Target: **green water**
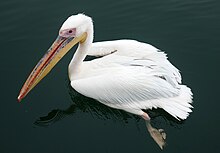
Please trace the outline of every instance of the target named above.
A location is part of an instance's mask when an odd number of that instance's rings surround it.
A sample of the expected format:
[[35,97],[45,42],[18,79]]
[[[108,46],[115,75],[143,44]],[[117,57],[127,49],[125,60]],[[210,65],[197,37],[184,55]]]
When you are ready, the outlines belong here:
[[167,146],[163,152],[172,153],[205,153],[210,152],[214,153],[218,152],[220,123],[219,116],[219,70],[220,54],[219,50],[220,22],[220,1],[214,0],[132,0],[99,0],[95,1],[87,0],[65,0],[61,1],[43,0],[2,0],[0,4],[0,30],[1,58],[0,62],[1,78],[1,96],[0,111],[1,115],[0,134],[0,153],[7,153],[109,153],[149,153],[162,152],[149,135],[143,121],[126,113],[107,108],[74,92],[69,85],[67,67],[74,51],[70,52],[53,70],[20,104],[16,99],[21,88],[29,73],[57,36],[59,28],[68,16],[82,12],[92,17],[95,25],[95,41],[129,38],[149,43],[166,52],[171,62],[182,71],[183,83],[191,87],[194,94],[193,112],[185,122],[177,122],[161,111],[149,112],[152,117],[152,124],[159,128],[164,128],[167,133]]

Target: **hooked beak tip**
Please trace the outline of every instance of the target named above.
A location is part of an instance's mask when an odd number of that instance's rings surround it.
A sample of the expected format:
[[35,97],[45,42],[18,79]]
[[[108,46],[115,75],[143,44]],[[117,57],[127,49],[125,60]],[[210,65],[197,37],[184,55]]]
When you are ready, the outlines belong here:
[[19,103],[20,101],[21,103],[22,97],[20,94],[17,99]]

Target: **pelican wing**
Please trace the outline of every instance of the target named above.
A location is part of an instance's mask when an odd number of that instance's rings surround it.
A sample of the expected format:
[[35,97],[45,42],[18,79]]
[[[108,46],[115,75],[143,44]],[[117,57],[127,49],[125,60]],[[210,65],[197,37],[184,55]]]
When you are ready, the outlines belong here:
[[[117,108],[119,107],[143,108],[140,102],[148,101],[156,99],[174,97],[179,94],[179,89],[175,88],[166,80],[157,73],[152,71],[150,68],[143,67],[130,65],[131,66],[126,66],[114,67],[106,69],[102,69],[98,71],[100,71],[100,75],[96,75],[72,81],[71,84],[77,91],[87,96],[98,100],[105,103],[105,104],[113,106]],[[156,107],[157,104],[149,104],[149,107]]]
[[[134,40],[116,40],[114,41],[106,41],[93,43],[91,48],[88,53],[88,55],[97,56],[106,56],[111,54],[118,55],[122,56],[124,58],[118,58],[114,59],[114,57],[110,56],[111,61],[104,59],[108,62],[107,64],[114,62],[120,63],[123,64],[137,64],[142,65],[147,67],[150,66],[157,66],[157,71],[162,71],[170,76],[165,79],[170,80],[168,81],[177,80],[172,83],[178,82],[176,83],[181,83],[181,76],[178,69],[171,64],[167,59],[167,58],[166,54],[158,49],[151,45],[146,43],[142,43]],[[128,58],[132,58],[128,61],[127,62],[126,57]],[[103,59],[101,63],[105,62],[104,61]]]
[[[189,104],[191,101],[191,92],[189,88],[183,85],[180,85],[181,81],[181,77],[178,70],[168,61],[165,54],[154,47],[147,44],[131,41],[127,41],[121,41],[105,42],[98,43],[99,48],[103,48],[100,46],[107,46],[106,50],[115,50],[115,52],[104,57],[89,61],[83,63],[83,68],[76,78],[76,79],[71,80],[72,87],[82,94],[97,100],[111,107],[121,109],[140,115],[137,110],[161,107],[175,117],[185,119],[191,111],[191,105]],[[130,49],[124,50],[125,46],[122,45],[128,45],[128,42],[133,44]],[[116,46],[118,42],[120,45]],[[131,51],[135,49],[135,52]]]

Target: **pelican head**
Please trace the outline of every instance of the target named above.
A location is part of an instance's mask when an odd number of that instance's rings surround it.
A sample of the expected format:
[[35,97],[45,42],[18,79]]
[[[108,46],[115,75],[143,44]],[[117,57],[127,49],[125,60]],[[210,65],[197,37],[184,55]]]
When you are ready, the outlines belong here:
[[58,62],[72,47],[78,43],[82,43],[81,44],[85,42],[87,38],[87,33],[89,26],[90,23],[92,23],[92,19],[91,18],[87,16],[82,14],[77,14],[79,15],[73,15],[68,18],[63,24],[60,29],[59,32],[58,36],[54,42],[45,54],[34,68],[24,84],[22,88],[18,97],[18,101],[20,102],[31,90],[32,89],[45,77]]

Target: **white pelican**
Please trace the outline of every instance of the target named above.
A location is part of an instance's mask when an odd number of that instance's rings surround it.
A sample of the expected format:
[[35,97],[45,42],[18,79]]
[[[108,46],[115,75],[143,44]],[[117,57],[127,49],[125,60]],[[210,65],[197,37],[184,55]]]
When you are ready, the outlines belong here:
[[[59,60],[75,45],[79,43],[78,47],[69,65],[69,78],[71,82],[71,86],[80,93],[86,96],[94,99],[110,107],[123,110],[140,116],[146,121],[148,130],[151,135],[162,149],[164,145],[165,133],[161,130],[157,130],[150,125],[150,118],[147,113],[143,111],[144,109],[161,108],[177,119],[186,119],[191,111],[192,95],[191,89],[181,83],[181,76],[178,69],[171,64],[167,59],[166,54],[158,49],[149,44],[144,43],[133,40],[121,40],[97,42],[93,43],[93,22],[91,18],[83,14],[71,15],[63,24],[59,31],[58,37],[46,53],[33,70],[22,88],[18,97],[20,102],[27,94],[42,78],[46,76]],[[103,56],[100,58],[89,61],[83,61],[87,55]]]

